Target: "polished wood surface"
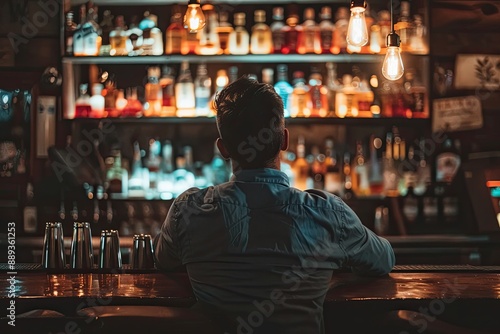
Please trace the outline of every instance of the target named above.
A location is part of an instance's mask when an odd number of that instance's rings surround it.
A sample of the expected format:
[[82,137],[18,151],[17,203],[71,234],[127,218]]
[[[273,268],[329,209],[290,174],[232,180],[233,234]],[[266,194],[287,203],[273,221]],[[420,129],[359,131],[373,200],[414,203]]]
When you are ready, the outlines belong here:
[[[61,300],[69,298],[105,298],[116,297],[138,301],[142,304],[148,304],[148,300],[160,300],[164,305],[177,306],[188,306],[195,302],[187,274],[181,273],[115,274],[49,274],[41,272],[23,272],[16,275],[16,297],[17,301],[38,299],[45,300]],[[495,301],[500,303],[500,273],[492,273],[445,272],[439,273],[403,273],[397,272],[378,278],[369,278],[359,277],[349,273],[342,273],[334,274],[325,302],[330,303],[352,301],[387,300],[458,299],[478,299]],[[0,291],[7,292],[9,287],[9,281],[4,279],[0,281]],[[2,293],[0,299],[4,302],[8,299],[6,293]]]
[[[423,325],[433,328],[429,333],[473,334],[496,333],[500,325],[500,272],[394,272],[381,278],[362,278],[349,273],[334,273],[324,304],[324,317],[326,333],[368,333],[370,328],[383,328],[383,333],[420,333]],[[60,314],[86,328],[88,318],[81,318],[80,310],[92,307],[133,305],[162,306],[187,308],[193,306],[196,302],[186,273],[129,273],[109,274],[93,273],[79,274],[75,273],[53,274],[40,271],[25,271],[17,273],[15,282],[16,294],[15,302],[17,315],[35,310],[49,310]],[[8,279],[1,279],[0,284],[0,308],[7,308],[11,300],[7,295],[10,285]],[[43,328],[58,329],[61,325],[56,318],[45,320],[39,319]],[[21,320],[20,324],[32,328],[33,322]],[[413,318],[404,320],[404,314],[411,314]],[[95,329],[89,330],[81,333],[90,333]],[[3,277],[9,277],[4,270]]]

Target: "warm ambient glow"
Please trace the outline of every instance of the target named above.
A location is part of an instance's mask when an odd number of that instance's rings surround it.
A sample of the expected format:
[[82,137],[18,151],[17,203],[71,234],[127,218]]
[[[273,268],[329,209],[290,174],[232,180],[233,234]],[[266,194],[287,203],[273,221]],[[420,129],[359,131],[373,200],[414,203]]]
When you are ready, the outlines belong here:
[[205,25],[205,17],[202,10],[200,6],[200,1],[189,1],[188,8],[184,17],[184,27],[189,30],[190,34],[196,32],[202,29]]
[[389,80],[397,80],[403,76],[404,70],[403,62],[401,57],[400,50],[399,46],[388,46],[382,69],[382,75]]
[[348,28],[347,35],[347,43],[353,46],[360,47],[366,45],[369,39],[368,36],[368,32],[365,17],[365,7],[351,7],[351,15]]

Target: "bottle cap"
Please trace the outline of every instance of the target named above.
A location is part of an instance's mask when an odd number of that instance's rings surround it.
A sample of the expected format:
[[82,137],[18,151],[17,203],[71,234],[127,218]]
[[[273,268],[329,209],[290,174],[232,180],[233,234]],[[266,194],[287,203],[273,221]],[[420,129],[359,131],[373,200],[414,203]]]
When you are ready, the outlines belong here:
[[306,8],[304,11],[304,20],[315,20],[315,13],[313,8]]
[[281,64],[277,66],[277,72],[279,73],[288,72],[288,66],[284,64]]
[[273,10],[273,19],[276,20],[283,20],[284,18],[284,11],[283,7],[274,7]]
[[154,77],[159,78],[161,73],[160,68],[159,66],[153,66],[148,68],[148,77]]
[[261,23],[266,21],[266,14],[264,10],[255,10],[254,13],[254,18],[255,22],[261,22]]
[[244,26],[246,24],[246,20],[245,19],[246,17],[245,13],[235,13],[234,16],[234,24],[238,26]]
[[330,7],[325,6],[321,8],[320,17],[323,20],[330,20],[332,12]]

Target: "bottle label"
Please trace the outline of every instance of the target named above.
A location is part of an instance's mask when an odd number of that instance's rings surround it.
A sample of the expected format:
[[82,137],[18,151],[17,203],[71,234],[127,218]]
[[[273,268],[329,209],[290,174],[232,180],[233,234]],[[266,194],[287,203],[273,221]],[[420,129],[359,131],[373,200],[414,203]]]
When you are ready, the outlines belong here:
[[277,52],[281,52],[281,50],[285,43],[285,36],[283,32],[279,30],[272,33],[273,45],[274,51]]
[[168,41],[167,53],[180,54],[182,49],[183,40],[184,40],[182,33],[183,32],[177,31],[171,31],[167,37]]
[[325,30],[321,30],[321,35],[320,33],[321,41],[321,46],[323,50],[330,50],[331,46],[332,48],[333,31],[329,29],[323,29]]
[[304,31],[304,43],[305,49],[307,53],[313,53],[315,48],[315,46],[316,32],[313,30],[308,30]]

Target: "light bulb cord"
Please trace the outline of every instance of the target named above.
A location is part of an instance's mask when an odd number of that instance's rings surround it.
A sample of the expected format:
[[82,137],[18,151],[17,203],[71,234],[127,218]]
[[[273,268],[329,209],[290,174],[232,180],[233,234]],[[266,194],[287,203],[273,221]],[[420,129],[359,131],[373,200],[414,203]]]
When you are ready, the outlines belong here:
[[391,32],[394,33],[395,33],[394,26],[394,21],[393,4],[393,0],[391,0],[390,3],[391,25]]

